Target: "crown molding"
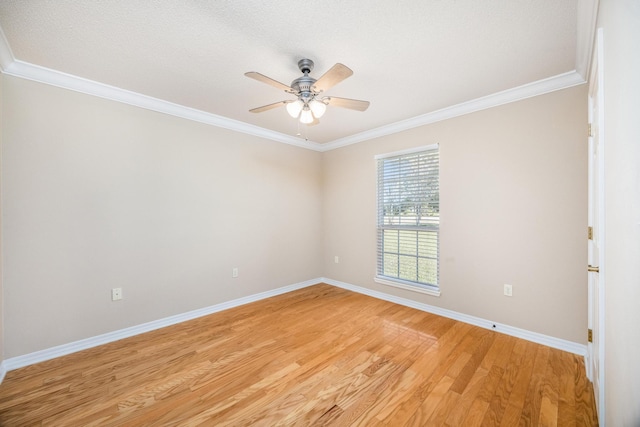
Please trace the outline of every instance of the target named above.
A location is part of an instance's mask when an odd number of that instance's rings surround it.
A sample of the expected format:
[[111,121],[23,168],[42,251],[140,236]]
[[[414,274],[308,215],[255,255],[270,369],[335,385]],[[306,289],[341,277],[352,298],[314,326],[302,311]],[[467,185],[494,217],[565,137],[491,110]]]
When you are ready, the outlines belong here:
[[0,26],[0,70],[6,70],[15,60],[13,54],[3,31]]
[[567,88],[586,83],[585,79],[576,70],[551,77],[459,104],[404,120],[333,141],[322,146],[322,152],[354,144],[379,137],[397,133],[417,127],[441,121],[528,98]]
[[154,111],[234,131],[287,144],[317,151],[321,151],[321,144],[311,141],[306,141],[302,139],[246,123],[148,96],[65,73],[13,59],[7,43],[6,50],[1,39],[0,41],[0,60],[5,74],[107,99]]
[[[87,94],[174,116],[263,138],[316,151],[323,152],[384,136],[501,105],[559,90],[586,83],[586,81],[578,72],[572,71],[442,109],[373,129],[323,144],[305,140],[239,121],[144,95],[14,59],[8,45],[3,45],[3,37],[0,37],[0,63],[5,74]],[[4,62],[7,56],[11,62]]]
[[323,144],[302,139],[239,121],[104,84],[21,61],[15,59],[1,27],[0,28],[0,68],[6,74],[63,88],[198,122],[235,131],[270,140],[320,152],[324,152],[365,141],[482,110],[567,88],[585,83],[590,69],[599,0],[583,0],[578,3],[577,22],[576,69],[572,71],[425,114],[345,137]]
[[599,4],[599,0],[580,0],[577,5],[577,29],[576,52],[576,61],[575,70],[586,80],[588,80],[593,52],[597,22],[597,15]]

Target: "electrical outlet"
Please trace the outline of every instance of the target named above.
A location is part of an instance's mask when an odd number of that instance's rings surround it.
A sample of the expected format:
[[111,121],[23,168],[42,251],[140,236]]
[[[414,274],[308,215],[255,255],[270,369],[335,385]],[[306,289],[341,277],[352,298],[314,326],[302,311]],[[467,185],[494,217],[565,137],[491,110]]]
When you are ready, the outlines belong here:
[[113,288],[112,291],[112,301],[114,301],[121,300],[123,297],[122,288]]
[[334,261],[337,265],[339,262],[339,256],[335,255],[337,256],[334,256]]
[[238,267],[234,267],[232,270],[232,278],[237,278],[239,275],[239,271]]
[[512,285],[508,284],[504,284],[504,295],[507,296],[511,297],[512,295]]

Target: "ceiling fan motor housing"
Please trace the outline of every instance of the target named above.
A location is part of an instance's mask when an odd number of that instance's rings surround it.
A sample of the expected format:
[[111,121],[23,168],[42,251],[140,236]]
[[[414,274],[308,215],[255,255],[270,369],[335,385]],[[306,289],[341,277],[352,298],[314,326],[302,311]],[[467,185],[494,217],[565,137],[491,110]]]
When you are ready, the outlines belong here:
[[316,94],[313,90],[313,86],[316,80],[308,75],[314,69],[314,62],[309,59],[302,59],[297,63],[300,70],[304,75],[294,80],[290,86],[301,99],[306,103]]
[[305,75],[294,80],[291,84],[291,88],[295,91],[297,95],[301,96],[305,94],[311,94],[313,85],[317,80],[307,75]]

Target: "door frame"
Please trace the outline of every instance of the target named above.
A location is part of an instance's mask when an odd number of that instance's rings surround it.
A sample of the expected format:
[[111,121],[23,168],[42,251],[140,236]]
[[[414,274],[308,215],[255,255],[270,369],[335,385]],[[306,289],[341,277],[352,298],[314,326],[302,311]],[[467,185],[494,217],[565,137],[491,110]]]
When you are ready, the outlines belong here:
[[[588,327],[599,334],[593,340],[598,346],[598,361],[593,360],[593,345],[590,341],[587,346],[586,365],[587,376],[594,385],[594,393],[598,395],[596,400],[599,422],[601,426],[605,426],[605,291],[605,274],[606,270],[605,247],[605,162],[604,85],[603,55],[604,49],[602,28],[598,28],[596,34],[595,47],[592,60],[588,94],[588,108],[589,122],[596,133],[598,141],[598,150],[597,165],[593,161],[593,137],[589,134],[589,226],[593,226],[593,213],[596,208],[598,223],[594,230],[599,246],[598,251],[599,273],[588,273]],[[594,318],[596,318],[593,301],[595,297],[591,274],[598,274],[597,317],[598,327],[594,328]],[[591,201],[592,186],[597,186],[598,200],[597,206],[593,206]],[[591,123],[594,115],[594,98],[596,99],[598,123]],[[592,182],[591,168],[597,168],[598,182]],[[594,363],[597,363],[598,379],[594,378]],[[588,260],[591,261],[591,255]]]

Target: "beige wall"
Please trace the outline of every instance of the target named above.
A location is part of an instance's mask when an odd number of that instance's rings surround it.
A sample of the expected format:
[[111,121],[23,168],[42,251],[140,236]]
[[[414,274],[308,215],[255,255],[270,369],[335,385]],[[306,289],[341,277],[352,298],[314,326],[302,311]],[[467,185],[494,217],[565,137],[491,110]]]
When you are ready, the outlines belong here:
[[[339,149],[322,154],[8,76],[3,76],[2,179],[4,222],[5,359],[309,279],[324,276],[583,344],[586,325],[585,229],[586,225],[586,87],[572,88]],[[375,154],[439,142],[442,156],[441,295],[438,299],[373,283],[375,271]],[[110,302],[110,288],[123,287],[124,301]],[[503,283],[513,284],[514,298],[502,296]],[[240,278],[231,279],[231,268],[240,267]],[[340,264],[333,264],[333,255],[341,256]]]
[[640,2],[633,0],[601,1],[598,26],[603,28],[604,45],[605,173],[605,263],[604,267],[605,285],[605,400],[607,426],[640,426],[640,150],[640,58],[638,54],[638,41],[640,37]]
[[[583,85],[452,119],[323,153],[324,234],[324,275],[330,278],[578,343],[586,343],[587,315],[586,270],[587,180],[586,85]],[[440,298],[373,283],[376,267],[376,166],[374,155],[439,142],[441,155],[441,189]],[[513,298],[503,296],[504,283],[513,284]],[[334,255],[340,256],[340,264],[334,264]]]
[[[321,276],[321,165],[320,153],[213,127],[58,88],[3,75],[2,160],[3,225],[4,231],[5,359]],[[116,303],[109,300],[112,287],[123,287],[124,299]],[[231,279],[232,267],[239,267],[240,278]]]

